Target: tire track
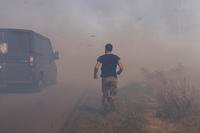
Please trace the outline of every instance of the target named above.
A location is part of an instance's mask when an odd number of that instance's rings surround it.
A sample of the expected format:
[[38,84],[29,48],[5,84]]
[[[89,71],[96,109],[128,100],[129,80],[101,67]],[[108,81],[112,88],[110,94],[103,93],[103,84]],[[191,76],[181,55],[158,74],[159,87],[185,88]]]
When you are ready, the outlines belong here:
[[59,133],[72,133],[73,125],[77,117],[79,117],[80,113],[80,107],[86,103],[88,95],[88,90],[85,90],[80,97],[72,110],[69,114],[67,118],[66,117],[66,121],[63,126],[63,127],[60,131]]

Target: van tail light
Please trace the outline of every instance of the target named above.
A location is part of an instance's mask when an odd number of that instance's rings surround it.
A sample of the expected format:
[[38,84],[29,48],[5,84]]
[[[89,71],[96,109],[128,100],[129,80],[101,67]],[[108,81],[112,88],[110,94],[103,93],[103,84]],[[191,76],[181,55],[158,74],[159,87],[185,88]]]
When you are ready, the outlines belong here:
[[32,66],[34,65],[34,58],[31,54],[29,57],[29,65]]

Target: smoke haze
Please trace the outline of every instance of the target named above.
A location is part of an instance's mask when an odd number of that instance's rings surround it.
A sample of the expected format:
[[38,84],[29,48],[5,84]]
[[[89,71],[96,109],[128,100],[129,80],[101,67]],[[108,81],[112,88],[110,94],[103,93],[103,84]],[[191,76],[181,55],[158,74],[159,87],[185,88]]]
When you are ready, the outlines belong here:
[[57,63],[59,68],[59,81],[64,82],[66,81],[82,85],[89,86],[93,84],[92,76],[93,70],[93,66],[96,62],[96,58],[104,52],[104,45],[111,42],[114,46],[114,53],[119,54],[125,67],[125,71],[121,78],[121,85],[124,85],[138,79],[140,75],[139,69],[143,67],[154,70],[159,69],[164,69],[175,66],[176,64],[181,63],[191,70],[196,78],[200,77],[198,69],[200,65],[198,62],[199,52],[200,47],[198,44],[200,40],[198,36],[200,32],[200,10],[198,6],[200,3],[198,0],[133,0],[76,0],[77,1],[69,0],[12,0],[0,0],[1,4],[0,6],[1,10],[0,15],[1,20],[0,25],[1,28],[17,28],[30,29],[45,35],[50,38],[54,46],[54,48],[60,52],[60,59]]

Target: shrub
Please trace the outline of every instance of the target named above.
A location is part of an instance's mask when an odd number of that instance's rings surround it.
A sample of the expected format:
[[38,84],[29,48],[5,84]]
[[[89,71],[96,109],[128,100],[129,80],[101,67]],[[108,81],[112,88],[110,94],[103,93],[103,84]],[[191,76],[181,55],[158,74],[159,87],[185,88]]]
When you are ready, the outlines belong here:
[[146,69],[142,69],[143,74],[145,78],[145,80],[148,86],[152,86],[151,87],[155,93],[155,95],[157,99],[158,104],[158,108],[156,114],[158,117],[171,120],[172,121],[179,121],[189,116],[200,113],[198,106],[199,96],[199,90],[194,87],[186,74],[186,73],[182,65],[180,67],[180,64],[177,68],[171,69],[167,71],[160,71],[150,72]]

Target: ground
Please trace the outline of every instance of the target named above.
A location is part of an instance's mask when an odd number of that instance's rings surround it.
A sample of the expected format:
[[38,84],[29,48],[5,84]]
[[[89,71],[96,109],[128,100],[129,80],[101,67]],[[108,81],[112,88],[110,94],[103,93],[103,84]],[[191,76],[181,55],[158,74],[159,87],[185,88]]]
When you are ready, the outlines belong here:
[[30,88],[8,88],[5,90],[0,89],[0,133],[58,133],[63,125],[65,119],[72,110],[78,99],[76,98],[81,96],[84,88],[77,85],[73,85],[69,83],[59,83],[56,85],[50,86],[46,88],[42,88],[41,92],[34,91]]
[[78,104],[71,115],[66,121],[65,125],[61,131],[61,133],[121,133],[190,133],[200,133],[200,117],[194,117],[196,118],[189,117],[184,120],[180,122],[173,122],[156,117],[156,111],[158,107],[158,103],[155,97],[150,88],[146,87],[141,83],[135,83],[128,86],[121,88],[117,96],[117,102],[116,100],[117,109],[115,112],[111,112],[107,113],[103,112],[101,104],[101,97],[97,91],[88,91],[85,96],[80,99],[81,102]]

